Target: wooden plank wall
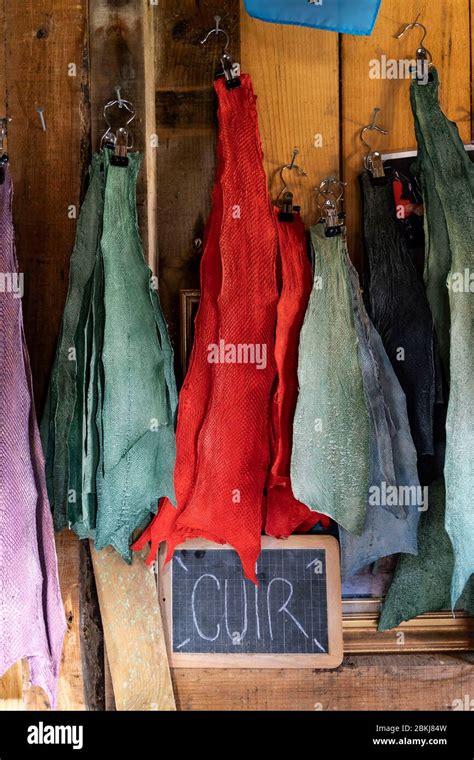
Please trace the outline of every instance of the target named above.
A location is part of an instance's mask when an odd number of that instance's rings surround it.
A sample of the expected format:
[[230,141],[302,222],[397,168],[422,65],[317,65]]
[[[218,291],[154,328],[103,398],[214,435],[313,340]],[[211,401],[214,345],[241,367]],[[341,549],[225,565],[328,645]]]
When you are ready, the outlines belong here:
[[222,35],[218,41],[211,40],[204,48],[200,43],[210,29],[215,26],[214,15],[222,16],[222,26],[230,36],[230,52],[238,61],[239,53],[239,0],[204,0],[198,3],[193,0],[161,0],[155,14],[156,106],[157,133],[159,138],[157,215],[160,282],[160,297],[175,347],[179,340],[179,289],[199,287],[199,268],[205,224],[209,213],[214,171],[216,109],[213,88],[213,73],[218,69],[218,55],[222,48]]
[[90,8],[88,29],[90,44],[90,82],[92,129],[92,146],[97,149],[104,130],[103,104],[116,97],[115,87],[121,86],[121,97],[131,100],[135,107],[137,116],[131,127],[134,139],[134,149],[142,151],[144,155],[144,166],[139,179],[137,190],[137,199],[142,239],[146,257],[154,269],[156,243],[155,232],[156,222],[153,218],[156,192],[155,171],[156,157],[150,139],[155,130],[154,117],[150,115],[149,102],[153,103],[153,98],[145,97],[145,80],[152,93],[154,88],[154,56],[149,52],[153,50],[152,23],[154,19],[154,8],[148,0],[135,0],[126,3],[115,0],[94,0],[89,3]]
[[[371,38],[359,38],[305,29],[270,25],[249,18],[241,5],[241,59],[243,70],[251,74],[258,100],[260,125],[266,168],[274,198],[278,193],[277,169],[290,158],[293,146],[300,148],[298,161],[309,174],[295,184],[306,223],[314,223],[317,214],[313,187],[325,176],[341,173],[348,185],[346,190],[348,230],[354,259],[360,264],[357,176],[361,169],[361,153],[358,141],[359,130],[369,121],[374,106],[383,107],[384,122],[392,132],[385,146],[391,150],[415,148],[409,100],[409,83],[368,79],[369,61],[383,53],[393,57],[413,55],[420,39],[417,32],[400,42],[393,38],[401,26],[414,20],[419,11],[428,28],[426,43],[438,65],[443,80],[442,101],[450,117],[460,121],[463,138],[467,141],[470,135],[469,0],[449,0],[443,4],[427,0],[383,0],[380,17]],[[179,709],[268,710],[452,709],[453,701],[474,689],[474,669],[469,655],[380,655],[348,657],[337,671],[321,672],[306,670],[292,671],[240,670],[230,674],[224,670],[189,671],[175,668],[174,679]],[[166,254],[168,260],[176,249],[170,237]],[[314,148],[314,136],[322,135],[322,147]],[[172,81],[174,73],[169,70],[168,79]]]
[[[204,49],[198,44],[218,13],[231,37],[231,50],[252,76],[257,96],[265,161],[273,196],[278,192],[276,173],[296,145],[308,177],[298,182],[297,192],[307,224],[316,220],[314,187],[325,175],[342,172],[346,182],[347,215],[354,257],[358,260],[359,208],[355,178],[362,164],[357,135],[376,105],[382,108],[381,120],[391,134],[379,144],[388,150],[414,147],[407,82],[368,79],[368,61],[383,54],[395,57],[412,55],[419,39],[416,32],[399,42],[392,36],[419,13],[429,29],[426,42],[442,75],[442,103],[450,117],[458,121],[465,141],[471,137],[470,30],[474,30],[474,11],[469,0],[384,0],[373,37],[365,39],[297,28],[271,26],[249,18],[237,0],[161,0],[155,5],[143,0],[25,0],[20,11],[15,0],[0,3],[0,24],[3,28],[0,74],[0,104],[13,119],[9,131],[9,150],[16,191],[14,209],[20,265],[26,280],[24,311],[38,404],[42,406],[67,288],[68,267],[76,221],[68,216],[68,207],[78,206],[82,181],[91,150],[90,91],[92,87],[93,148],[101,124],[100,106],[119,82],[140,109],[138,138],[148,157],[141,187],[152,191],[139,197],[142,225],[150,263],[155,269],[158,248],[162,300],[175,344],[178,337],[178,289],[197,286],[204,225],[208,214],[214,168],[215,106],[211,83],[219,45]],[[241,670],[230,674],[224,670],[174,670],[173,679],[178,709],[452,709],[453,700],[474,693],[473,659],[466,655],[350,656],[336,672]],[[86,703],[79,649],[80,638],[79,579],[92,574],[81,573],[78,542],[67,534],[58,540],[59,565],[69,625],[60,688],[61,709],[84,709]],[[27,708],[45,709],[44,697],[30,691]],[[36,106],[43,106],[48,131],[42,132]],[[159,145],[155,156],[147,139],[156,129]],[[105,703],[113,706],[107,667]],[[156,92],[155,108],[145,96],[145,85]],[[155,47],[142,44],[154,31]],[[70,63],[76,64],[75,76],[67,76]],[[315,135],[321,135],[322,147],[315,147]]]
[[340,165],[339,141],[340,115],[339,35],[323,31],[263,23],[248,16],[242,6],[241,17],[242,69],[251,74],[257,98],[259,120],[266,170],[270,181],[271,199],[276,199],[281,189],[280,168],[289,162],[294,146],[300,150],[296,163],[307,172],[307,177],[291,177],[297,202],[301,204],[303,217],[307,225],[314,224],[318,215],[314,188],[324,177],[339,175]]
[[179,710],[282,710],[288,711],[367,710],[452,710],[454,701],[472,693],[474,682],[472,656],[408,655],[347,656],[339,669],[331,671],[297,670],[235,670],[232,674],[218,669],[192,672],[177,669],[174,674]]
[[[81,181],[88,158],[87,56],[86,52],[87,2],[82,0],[72,3],[67,0],[27,0],[19,11],[17,0],[5,0],[6,27],[5,44],[6,55],[7,109],[12,121],[9,127],[9,146],[12,174],[15,188],[14,211],[17,244],[20,268],[25,274],[24,312],[26,336],[30,349],[35,390],[38,407],[42,407],[67,289],[69,261],[75,234],[75,220],[70,212],[70,206],[79,207]],[[36,107],[43,107],[46,131],[42,130]],[[75,65],[75,76],[69,76],[70,64]]]
[[374,31],[370,38],[343,37],[341,50],[342,109],[341,113],[343,170],[344,180],[348,183],[345,195],[349,242],[356,261],[360,261],[360,223],[361,213],[357,177],[362,167],[362,146],[359,137],[361,128],[370,122],[374,106],[380,107],[379,123],[390,132],[387,136],[377,135],[373,145],[384,152],[417,148],[409,97],[410,83],[406,80],[369,78],[370,61],[385,55],[391,59],[414,58],[422,36],[419,29],[409,32],[401,41],[394,38],[404,25],[411,22],[420,14],[420,22],[426,25],[428,33],[424,43],[431,53],[440,75],[442,106],[449,118],[457,122],[465,143],[471,140],[471,77],[469,63],[470,40],[469,3],[465,0],[450,0],[446,2],[433,2],[429,0],[384,0]]

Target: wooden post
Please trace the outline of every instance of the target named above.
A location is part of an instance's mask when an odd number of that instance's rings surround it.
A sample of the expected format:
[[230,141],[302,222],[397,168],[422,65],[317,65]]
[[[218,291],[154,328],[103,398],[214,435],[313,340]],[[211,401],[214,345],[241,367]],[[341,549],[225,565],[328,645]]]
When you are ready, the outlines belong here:
[[131,101],[136,109],[137,116],[131,127],[134,139],[134,149],[144,152],[144,165],[138,181],[137,200],[144,252],[151,268],[156,269],[156,149],[152,138],[155,133],[154,82],[154,15],[158,6],[152,5],[149,0],[133,0],[125,4],[110,0],[95,0],[90,5],[90,82],[93,150],[98,149],[100,139],[105,129],[103,109],[105,103],[116,96],[115,87],[120,86],[122,97]]
[[[115,95],[115,86],[121,87],[121,96],[134,104],[138,117],[133,123],[134,147],[145,154],[144,166],[140,175],[137,194],[140,223],[145,251],[150,267],[156,271],[156,148],[153,139],[155,133],[154,76],[154,14],[158,7],[147,0],[134,0],[124,5],[112,0],[95,0],[90,7],[90,61],[91,83],[92,140],[95,150],[104,131],[103,105]],[[97,553],[91,545],[91,550],[108,660],[117,710],[176,710],[166,650],[155,576],[138,555],[134,557],[133,564],[129,567],[116,552],[109,548]]]
[[158,236],[160,283],[160,297],[178,359],[179,331],[179,290],[199,287],[199,267],[202,254],[204,229],[210,209],[215,167],[216,112],[217,106],[213,86],[214,74],[218,69],[223,37],[211,39],[205,47],[199,44],[207,32],[215,26],[214,15],[222,16],[221,26],[230,36],[230,51],[235,60],[240,61],[239,0],[203,0],[197,4],[194,0],[159,0],[155,18],[156,70],[156,119],[159,142],[158,157]]
[[145,565],[141,556],[137,554],[131,566],[127,565],[114,549],[108,547],[98,553],[91,544],[91,549],[105,638],[107,655],[117,710],[172,711],[176,709],[166,648],[165,639],[154,571]]

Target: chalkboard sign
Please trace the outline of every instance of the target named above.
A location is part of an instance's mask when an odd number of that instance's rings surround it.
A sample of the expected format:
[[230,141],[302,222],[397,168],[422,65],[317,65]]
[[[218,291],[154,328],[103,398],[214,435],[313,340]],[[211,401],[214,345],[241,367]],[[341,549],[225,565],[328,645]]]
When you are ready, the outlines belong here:
[[258,587],[244,578],[239,558],[234,550],[205,541],[191,541],[177,547],[172,560],[161,573],[162,606],[167,632],[167,643],[171,665],[178,667],[337,667],[342,660],[342,611],[338,543],[332,536],[293,536],[285,541],[268,538],[262,539],[262,551],[257,564]]

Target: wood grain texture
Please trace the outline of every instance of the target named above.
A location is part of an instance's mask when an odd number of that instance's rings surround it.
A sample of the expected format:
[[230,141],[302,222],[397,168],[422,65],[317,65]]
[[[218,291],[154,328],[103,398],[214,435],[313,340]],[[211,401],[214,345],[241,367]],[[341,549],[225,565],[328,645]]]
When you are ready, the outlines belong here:
[[[81,659],[81,650],[79,586],[79,565],[80,543],[76,536],[68,531],[64,531],[56,536],[56,544],[61,591],[66,615],[67,627],[61,659],[57,709],[66,711],[81,710],[86,709]],[[32,711],[45,711],[49,709],[49,702],[42,689],[35,687],[25,691],[25,709]],[[27,684],[27,666],[25,665],[24,678]]]
[[[80,182],[86,158],[85,139],[88,122],[86,82],[87,78],[87,62],[85,38],[87,17],[87,0],[25,0],[20,9],[16,0],[5,0],[6,27],[5,38],[8,110],[12,120],[9,126],[9,152],[15,192],[13,208],[19,264],[25,276],[25,293],[23,304],[26,336],[31,358],[37,408],[41,412],[67,290],[69,261],[75,234],[75,220],[67,215],[69,206],[79,204]],[[36,106],[43,107],[47,131],[42,130]],[[76,64],[76,76],[68,76],[68,65]]]
[[104,681],[105,691],[105,711],[114,711],[117,709],[116,706],[111,675],[110,670],[107,654],[106,646],[104,646],[104,665],[105,677]]
[[149,250],[149,245],[155,246],[155,224],[150,217],[154,196],[152,187],[150,196],[147,195],[147,175],[154,176],[154,155],[149,149],[150,144],[148,130],[153,130],[154,122],[148,99],[153,103],[153,83],[145,85],[145,71],[150,78],[154,68],[149,48],[153,48],[153,40],[150,36],[153,32],[153,14],[157,11],[144,0],[131,0],[127,2],[120,0],[94,0],[90,2],[89,25],[90,47],[90,81],[92,128],[92,144],[95,151],[100,147],[100,140],[106,128],[103,116],[104,105],[110,100],[116,98],[115,87],[121,87],[121,97],[131,101],[136,109],[136,119],[130,127],[134,140],[134,149],[144,152],[144,164],[139,176],[137,187],[137,203],[145,257],[153,266],[155,259],[155,250]]
[[183,669],[172,670],[179,710],[397,710],[452,710],[454,701],[474,692],[474,667],[468,656],[410,655],[373,655],[369,656],[346,657],[343,664],[336,671],[286,670],[235,670],[230,677],[229,672],[218,670],[191,671]]
[[[1,38],[4,42],[0,47],[0,118],[7,117],[7,94],[6,71],[6,55],[7,51],[5,41],[7,27],[6,22],[5,8],[4,3],[0,3],[0,22]],[[7,143],[4,141],[4,150]]]
[[58,556],[59,576],[67,623],[67,628],[62,655],[58,699],[58,710],[78,710],[85,709],[86,704],[84,691],[81,658],[81,650],[80,582],[78,570],[80,563],[80,542],[74,534],[68,531],[64,531],[55,537]]
[[361,213],[357,177],[362,168],[363,147],[359,138],[361,128],[370,122],[374,106],[380,107],[379,123],[391,132],[389,136],[376,136],[373,145],[384,152],[416,148],[409,94],[410,82],[405,79],[370,79],[369,74],[371,61],[385,55],[390,59],[413,59],[421,39],[420,29],[413,30],[399,41],[394,37],[404,25],[414,21],[418,13],[428,32],[424,43],[431,53],[440,75],[441,85],[440,94],[442,107],[449,118],[457,122],[463,139],[469,142],[471,129],[471,109],[469,0],[451,0],[441,3],[430,0],[382,0],[381,10],[371,37],[342,36],[342,154],[344,158],[344,179],[348,183],[345,195],[349,242],[352,255],[360,262]]
[[155,84],[155,73],[156,69],[154,35],[157,5],[151,5],[149,0],[142,0],[143,71],[143,79],[146,92],[144,99],[144,143],[146,182],[146,194],[145,203],[146,225],[145,230],[147,237],[145,248],[145,252],[149,265],[153,272],[157,273],[159,265],[158,256],[157,225],[157,153],[158,145],[156,131]]
[[80,634],[82,669],[85,702],[87,710],[106,710],[105,680],[105,659],[103,630],[91,556],[88,541],[80,541],[80,548],[79,568],[80,576]]
[[117,710],[171,711],[176,709],[166,649],[166,645],[158,599],[155,576],[152,569],[145,566],[140,555],[136,555],[130,567],[113,549],[107,548],[97,553],[91,544],[91,551],[103,624],[105,641]]
[[[331,175],[339,176],[340,168],[339,141],[340,120],[339,105],[339,43],[337,34],[319,30],[265,23],[251,18],[242,6],[241,19],[242,68],[251,75],[258,100],[259,124],[265,159],[265,167],[269,177],[272,199],[276,199],[281,189],[279,169],[290,160],[293,148],[298,147],[300,151],[297,162],[307,173],[307,177],[290,179],[295,192],[295,201],[301,205],[304,222],[313,225],[319,216],[314,188],[325,177]],[[321,135],[323,147],[315,147],[315,135]]]
[[199,3],[194,0],[160,0],[156,13],[156,120],[160,146],[158,150],[158,243],[160,262],[160,299],[168,322],[173,343],[177,348],[179,341],[179,290],[196,287],[199,282],[199,268],[205,224],[209,214],[215,166],[216,106],[213,86],[214,73],[219,69],[218,56],[222,49],[222,37],[201,47],[200,42],[209,30],[215,26],[214,15],[222,15],[221,25],[230,36],[230,53],[239,60],[239,0],[203,0]]
[[24,709],[23,696],[23,672],[22,661],[17,661],[0,679],[0,711],[15,711]]
[[[151,266],[155,264],[156,200],[154,183],[156,155],[149,142],[155,128],[154,71],[154,15],[158,8],[140,0],[124,3],[119,0],[96,0],[91,5],[90,32],[91,102],[92,110],[92,144],[98,147],[104,130],[103,109],[105,103],[116,96],[114,87],[121,86],[121,96],[134,103],[138,115],[131,127],[134,139],[134,148],[144,152],[144,163],[138,179],[137,196],[140,226],[145,255]],[[92,550],[93,564],[111,675],[117,709],[174,710],[174,700],[165,647],[159,644],[164,641],[160,612],[157,608],[157,590],[154,576],[137,556],[131,568],[111,549],[98,553]]]

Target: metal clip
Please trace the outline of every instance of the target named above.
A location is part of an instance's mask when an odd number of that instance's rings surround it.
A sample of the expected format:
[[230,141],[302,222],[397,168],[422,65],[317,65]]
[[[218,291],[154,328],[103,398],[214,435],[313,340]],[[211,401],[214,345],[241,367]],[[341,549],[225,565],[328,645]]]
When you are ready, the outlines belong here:
[[416,59],[417,63],[416,68],[416,78],[418,83],[425,84],[432,79],[432,75],[429,75],[429,70],[432,65],[432,56],[430,52],[423,44],[427,34],[427,30],[425,26],[418,21],[421,14],[418,15],[414,22],[405,25],[395,37],[397,39],[401,39],[408,32],[417,28],[421,29],[423,33],[419,46],[416,51]]
[[112,164],[118,166],[128,166],[129,133],[126,128],[121,127],[117,129],[116,135],[114,155],[111,161]]
[[[325,235],[330,238],[343,234],[345,215],[343,211],[343,198],[344,188],[347,184],[334,177],[330,177],[323,180],[315,190],[318,194],[317,200],[321,215],[319,222],[325,224]],[[339,188],[337,193],[334,188]]]
[[381,109],[376,107],[373,112],[372,122],[361,130],[360,135],[361,142],[367,147],[368,152],[364,157],[364,165],[366,170],[370,172],[372,178],[373,184],[385,184],[387,180],[383,164],[381,153],[378,151],[373,151],[370,145],[364,137],[367,131],[376,131],[384,135],[388,135],[389,131],[383,128],[376,123],[378,115]]
[[225,30],[220,26],[221,18],[219,15],[214,17],[216,23],[215,27],[209,31],[207,35],[201,40],[201,45],[205,45],[211,36],[221,34],[225,36],[226,41],[220,57],[221,66],[227,89],[233,89],[241,85],[240,74],[240,65],[234,61],[228,51],[230,40],[229,36]]

